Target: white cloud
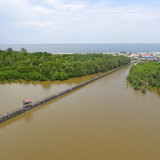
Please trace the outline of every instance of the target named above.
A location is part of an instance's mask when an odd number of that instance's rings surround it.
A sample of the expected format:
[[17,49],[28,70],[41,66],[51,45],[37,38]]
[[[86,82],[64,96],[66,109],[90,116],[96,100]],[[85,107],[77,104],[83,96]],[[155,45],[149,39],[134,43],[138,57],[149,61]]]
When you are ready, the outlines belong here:
[[[116,32],[120,36],[124,36],[119,33],[125,33],[131,36],[135,36],[135,32],[148,31],[155,30],[160,33],[160,29],[156,26],[160,26],[160,7],[140,5],[138,4],[122,6],[112,6],[108,3],[103,1],[98,1],[94,4],[85,1],[49,0],[0,0],[0,14],[1,22],[2,26],[7,26],[11,31],[17,28],[26,30],[26,32],[31,30],[36,32],[45,33],[53,37],[60,35],[69,36],[73,38],[75,34],[77,37],[81,37],[80,40],[83,40],[82,35],[87,35],[92,38],[87,37],[88,41],[93,39],[93,37],[104,36],[102,39],[108,41],[107,37],[112,37],[114,42]],[[3,32],[2,29],[0,32]],[[113,37],[110,35],[114,35]]]
[[39,28],[37,29],[46,28],[50,28],[54,29],[58,27],[55,26],[58,24],[51,22],[53,21],[42,21],[44,22],[40,21],[27,21],[23,22],[20,22],[16,24],[12,25],[14,26],[18,28],[19,28],[19,26],[22,28]]

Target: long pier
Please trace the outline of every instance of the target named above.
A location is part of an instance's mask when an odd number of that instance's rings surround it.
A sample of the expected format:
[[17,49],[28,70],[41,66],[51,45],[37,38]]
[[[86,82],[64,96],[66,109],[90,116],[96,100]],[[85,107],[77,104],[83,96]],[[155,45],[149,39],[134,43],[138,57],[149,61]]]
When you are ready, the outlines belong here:
[[45,98],[41,100],[31,104],[32,105],[28,105],[24,107],[19,108],[10,112],[8,112],[2,115],[0,115],[0,124],[5,122],[24,113],[32,109],[41,105],[57,98],[68,93],[73,91],[90,83],[105,76],[110,74],[127,66],[131,65],[133,63],[129,63],[129,64],[119,67],[108,72],[102,75],[100,75],[96,77],[92,78],[92,79],[80,84],[67,89],[58,93]]

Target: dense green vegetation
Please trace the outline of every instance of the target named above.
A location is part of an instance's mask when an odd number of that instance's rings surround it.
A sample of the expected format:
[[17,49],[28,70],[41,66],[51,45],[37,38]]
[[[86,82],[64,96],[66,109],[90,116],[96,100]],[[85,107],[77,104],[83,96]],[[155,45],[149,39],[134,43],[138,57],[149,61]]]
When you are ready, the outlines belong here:
[[1,83],[6,82],[12,82],[16,80],[20,81],[23,80],[29,81],[32,80],[37,80],[42,81],[49,80],[53,81],[54,80],[63,80],[67,79],[71,77],[78,77],[106,71],[126,64],[130,62],[130,59],[126,57],[120,56],[113,56],[105,54],[76,54],[66,55],[64,54],[60,55],[56,55],[50,54],[46,52],[42,53],[43,52],[31,53],[27,53],[25,49],[21,50],[20,52],[16,51],[14,51],[10,48],[5,51],[0,50],[0,81]]
[[133,65],[129,73],[129,76],[127,77],[128,81],[132,84],[135,90],[140,90],[143,92],[141,93],[146,93],[146,90],[150,90],[153,89],[160,93],[160,63],[158,62],[149,62],[147,63],[140,63],[135,66],[136,65]]

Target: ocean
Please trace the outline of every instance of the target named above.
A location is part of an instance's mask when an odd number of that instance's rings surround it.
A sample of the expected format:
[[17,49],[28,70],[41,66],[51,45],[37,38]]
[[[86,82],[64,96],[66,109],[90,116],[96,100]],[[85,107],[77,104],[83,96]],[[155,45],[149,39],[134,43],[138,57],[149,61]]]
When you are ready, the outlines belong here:
[[5,50],[10,47],[14,50],[16,51],[20,51],[22,47],[23,48],[27,49],[28,52],[46,52],[55,54],[58,53],[100,53],[119,52],[124,51],[128,53],[133,52],[133,53],[137,52],[139,53],[146,52],[144,53],[155,52],[160,52],[160,43],[147,43],[149,44],[143,43],[138,43],[140,44],[132,43],[107,43],[105,44],[0,44],[0,48],[1,50]]

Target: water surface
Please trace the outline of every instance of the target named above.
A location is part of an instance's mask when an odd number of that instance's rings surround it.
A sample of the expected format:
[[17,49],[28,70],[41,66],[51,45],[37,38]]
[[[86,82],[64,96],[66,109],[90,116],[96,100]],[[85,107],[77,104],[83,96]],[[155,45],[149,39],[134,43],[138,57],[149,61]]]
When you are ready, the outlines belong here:
[[13,50],[20,51],[22,47],[23,48],[26,48],[28,52],[41,52],[58,53],[94,53],[92,52],[99,53],[118,52],[125,51],[129,53],[130,52],[160,52],[160,44],[158,43],[106,43],[103,44],[99,43],[101,44],[0,44],[0,49],[5,50],[10,47],[12,47]]
[[[107,76],[56,100],[54,100],[11,121],[0,126],[0,153],[1,159],[24,160],[33,160],[37,159],[42,160],[48,160],[52,159],[59,160],[153,160],[160,160],[160,154],[159,150],[160,146],[160,105],[159,107],[160,97],[154,93],[148,93],[144,95],[139,92],[135,92],[131,87],[126,85],[126,77],[130,68],[127,67]],[[85,79],[72,79],[68,81],[60,83],[47,84],[45,85],[41,84],[17,85],[19,84],[3,85],[0,86],[1,91],[0,102],[1,100],[0,109],[2,111],[7,110],[15,107],[19,105],[19,100],[26,96],[30,95],[35,100],[45,96],[49,95],[57,90],[62,90],[66,88],[79,83]],[[7,106],[12,103],[12,106]]]

